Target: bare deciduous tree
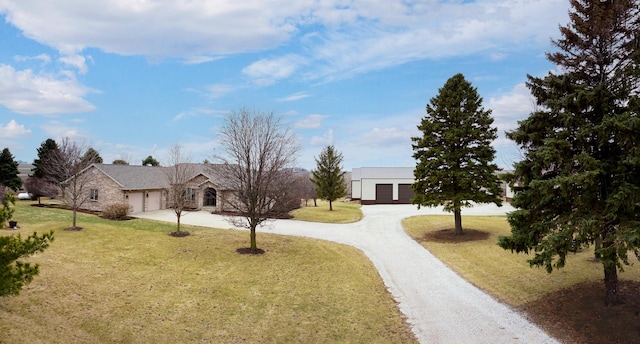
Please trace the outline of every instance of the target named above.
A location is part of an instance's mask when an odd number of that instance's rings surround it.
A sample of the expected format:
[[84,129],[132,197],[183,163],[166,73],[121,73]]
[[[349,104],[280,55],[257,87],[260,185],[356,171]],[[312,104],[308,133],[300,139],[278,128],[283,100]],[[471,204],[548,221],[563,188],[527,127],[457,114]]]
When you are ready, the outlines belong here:
[[183,236],[188,235],[188,232],[182,232],[180,228],[181,217],[184,215],[185,209],[195,206],[195,189],[190,187],[188,183],[195,175],[195,170],[194,165],[190,163],[191,158],[188,154],[184,152],[183,147],[177,143],[170,148],[168,160],[169,166],[164,169],[169,186],[168,203],[175,213],[177,220],[176,236]]
[[87,147],[82,144],[73,141],[65,137],[59,145],[57,149],[50,151],[44,164],[47,177],[52,178],[51,182],[59,183],[62,189],[62,199],[65,204],[72,209],[73,215],[72,227],[66,229],[71,230],[80,230],[83,228],[76,225],[76,214],[78,209],[87,201],[93,197],[98,197],[87,188],[89,183],[94,177],[94,173],[81,173],[96,161],[86,158]]
[[34,176],[30,176],[25,180],[24,186],[27,192],[38,199],[38,204],[41,205],[41,197],[43,196],[51,198],[55,198],[58,194],[59,189],[57,184],[52,183],[45,178],[39,178]]
[[283,124],[281,118],[269,113],[251,112],[245,109],[229,114],[219,132],[221,148],[227,155],[223,157],[218,157],[223,163],[223,167],[230,186],[236,193],[235,197],[226,197],[223,202],[238,213],[241,217],[229,218],[230,222],[237,226],[248,228],[250,232],[251,245],[250,249],[253,254],[258,252],[256,241],[256,227],[270,218],[277,218],[290,210],[290,203],[282,201],[287,198],[283,196],[290,188],[295,187],[293,181],[294,176],[293,169],[299,148],[295,137],[289,128]]

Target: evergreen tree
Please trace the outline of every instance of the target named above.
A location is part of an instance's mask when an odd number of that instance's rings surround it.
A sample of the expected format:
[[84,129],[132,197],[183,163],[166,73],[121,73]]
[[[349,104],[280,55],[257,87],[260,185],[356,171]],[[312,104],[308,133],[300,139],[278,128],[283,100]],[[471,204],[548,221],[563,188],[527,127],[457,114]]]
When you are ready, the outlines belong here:
[[638,49],[640,22],[638,2],[629,0],[604,1],[596,0],[571,0],[570,25],[560,28],[561,38],[553,42],[559,51],[547,54],[549,60],[558,66],[559,74],[550,73],[544,78],[528,77],[528,85],[540,108],[519,123],[519,127],[507,135],[525,151],[524,160],[516,164],[513,179],[523,186],[513,199],[513,205],[520,209],[508,215],[512,235],[499,238],[499,245],[505,249],[533,254],[529,264],[543,267],[548,271],[565,266],[567,252],[594,245],[595,256],[603,263],[607,305],[619,303],[617,270],[629,263],[628,252],[632,251],[637,257],[640,246],[640,100],[638,93],[640,67]]
[[37,150],[38,154],[38,158],[33,161],[34,168],[32,170],[33,174],[31,175],[37,178],[42,178],[46,177],[46,171],[44,171],[43,166],[50,152],[58,149],[58,145],[54,140],[50,138],[41,143],[41,146]]
[[[159,162],[150,155],[148,157],[141,161],[143,166],[149,165],[152,166],[159,166],[160,164]],[[205,162],[206,164],[206,161]]]
[[103,160],[99,153],[93,148],[89,147],[85,153],[82,159],[88,162],[87,165],[94,163],[102,164]]
[[501,204],[501,188],[496,172],[499,168],[491,162],[496,154],[490,143],[497,138],[496,129],[492,127],[493,119],[490,115],[492,110],[485,110],[482,105],[482,98],[477,94],[477,89],[467,82],[462,74],[456,74],[447,81],[436,97],[432,98],[426,108],[427,115],[422,119],[418,129],[423,133],[423,137],[413,137],[413,157],[418,161],[414,171],[415,181],[412,185],[414,196],[412,203],[421,206],[435,206],[444,205],[445,211],[454,213],[455,235],[463,234],[461,215],[461,208],[471,206],[472,202]]
[[39,265],[17,261],[20,257],[26,257],[45,250],[53,239],[53,231],[50,232],[42,235],[35,233],[23,240],[20,235],[0,236],[0,296],[18,295],[22,287],[30,283],[39,272]]
[[1,184],[15,191],[19,190],[22,186],[22,182],[19,176],[18,164],[11,153],[8,148],[4,148],[0,154],[0,184]]
[[117,160],[113,160],[112,164],[124,165],[128,165],[130,164],[126,161],[122,159],[115,159]]
[[341,166],[343,159],[342,153],[336,151],[331,144],[322,150],[319,157],[315,159],[317,166],[312,172],[311,180],[315,186],[317,197],[329,201],[329,208],[333,211],[332,202],[346,195],[346,187],[344,177],[344,173]]

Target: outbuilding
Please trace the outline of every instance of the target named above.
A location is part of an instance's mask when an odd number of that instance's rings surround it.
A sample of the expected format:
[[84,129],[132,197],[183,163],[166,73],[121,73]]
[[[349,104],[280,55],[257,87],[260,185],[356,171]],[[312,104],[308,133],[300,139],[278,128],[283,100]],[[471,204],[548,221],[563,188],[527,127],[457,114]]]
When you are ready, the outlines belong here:
[[360,200],[361,204],[365,205],[372,204],[409,204],[413,194],[411,187],[414,181],[413,167],[363,167],[352,169],[351,182],[351,188],[352,192],[351,197],[354,200]]

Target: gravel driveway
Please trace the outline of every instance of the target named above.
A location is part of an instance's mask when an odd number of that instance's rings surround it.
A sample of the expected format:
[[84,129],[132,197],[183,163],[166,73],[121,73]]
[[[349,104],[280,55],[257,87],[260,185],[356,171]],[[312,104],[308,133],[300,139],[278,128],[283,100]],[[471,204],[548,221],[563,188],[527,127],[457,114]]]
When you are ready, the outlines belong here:
[[[350,245],[363,251],[374,264],[388,289],[398,303],[400,309],[407,319],[420,343],[558,343],[542,330],[508,307],[500,303],[453,272],[405,233],[401,225],[401,219],[409,216],[429,214],[443,214],[442,208],[423,208],[418,210],[413,205],[374,205],[362,207],[364,219],[354,224],[326,224],[284,220],[271,221],[258,232],[301,236],[322,239]],[[181,218],[181,223],[218,228],[233,228],[222,216],[201,212],[192,212]],[[463,215],[499,215],[514,209],[508,205],[498,208],[494,204],[463,209]],[[175,222],[175,216],[171,210],[133,214],[137,217]]]

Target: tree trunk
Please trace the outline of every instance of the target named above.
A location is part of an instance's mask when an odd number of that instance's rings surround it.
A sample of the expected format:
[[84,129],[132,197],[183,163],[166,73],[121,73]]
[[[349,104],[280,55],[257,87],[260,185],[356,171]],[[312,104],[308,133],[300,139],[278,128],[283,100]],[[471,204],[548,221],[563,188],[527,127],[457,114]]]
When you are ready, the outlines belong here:
[[177,232],[180,232],[180,223],[181,215],[179,214],[177,214]]
[[254,253],[257,251],[256,234],[256,230],[255,226],[251,226],[250,230],[251,252]]
[[329,200],[330,210],[330,211],[334,210],[332,208],[332,202],[333,201]]
[[454,209],[455,228],[454,236],[455,235],[463,235],[462,223],[461,216],[461,211],[460,209],[456,209],[455,211]]
[[77,211],[75,206],[73,207],[72,216],[72,230],[76,230],[76,215]]
[[616,305],[620,303],[620,299],[618,286],[618,282],[617,269],[613,263],[611,266],[605,266],[604,270],[605,276],[605,281],[606,297],[605,301],[607,306],[611,306]]
[[317,207],[317,199],[315,198],[313,199],[314,203],[314,207]]

